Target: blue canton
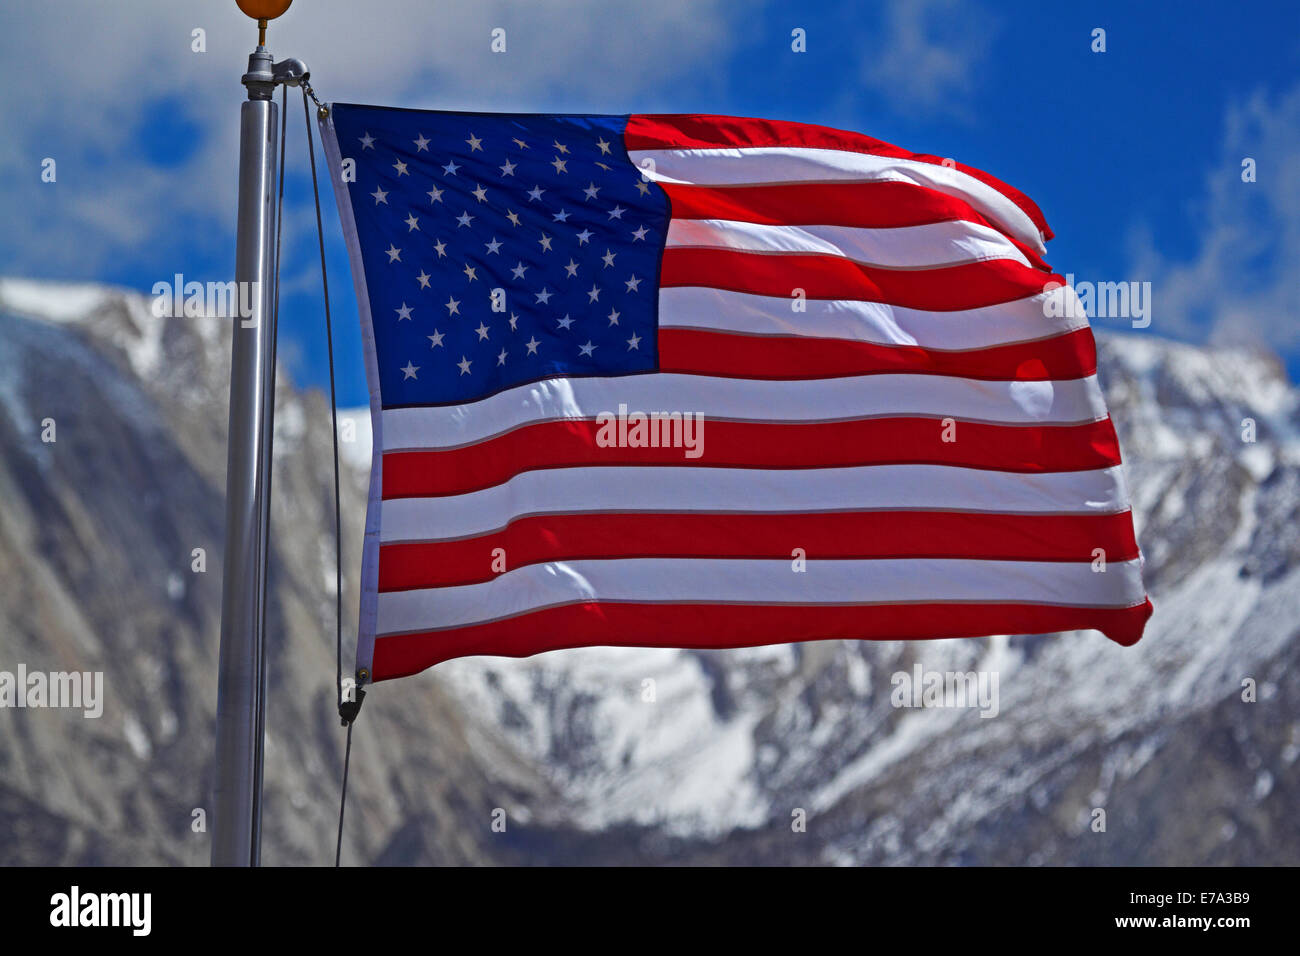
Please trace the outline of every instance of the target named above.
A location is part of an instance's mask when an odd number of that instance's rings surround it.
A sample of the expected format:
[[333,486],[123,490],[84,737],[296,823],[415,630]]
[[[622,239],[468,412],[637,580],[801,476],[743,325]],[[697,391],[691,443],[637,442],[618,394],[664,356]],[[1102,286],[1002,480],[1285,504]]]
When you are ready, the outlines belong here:
[[371,311],[383,407],[467,403],[519,384],[560,376],[606,376],[654,371],[657,367],[657,313],[660,263],[669,219],[669,200],[629,161],[623,143],[625,116],[573,116],[431,112],[336,104],[331,108],[341,156],[355,162],[355,181],[348,183]]

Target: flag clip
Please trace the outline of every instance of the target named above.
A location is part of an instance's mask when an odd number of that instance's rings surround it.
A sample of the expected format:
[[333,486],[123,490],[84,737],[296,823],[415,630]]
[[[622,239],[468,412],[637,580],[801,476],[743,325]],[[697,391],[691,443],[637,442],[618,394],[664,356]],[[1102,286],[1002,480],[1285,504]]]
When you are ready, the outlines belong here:
[[318,119],[323,120],[327,119],[329,115],[329,108],[319,100],[313,88],[309,82],[309,75],[304,75],[301,81],[302,87],[306,95],[310,97],[315,104],[317,108]]
[[341,700],[338,706],[338,712],[341,719],[341,725],[347,727],[356,720],[367,692],[362,687],[357,686],[354,691],[354,700]]

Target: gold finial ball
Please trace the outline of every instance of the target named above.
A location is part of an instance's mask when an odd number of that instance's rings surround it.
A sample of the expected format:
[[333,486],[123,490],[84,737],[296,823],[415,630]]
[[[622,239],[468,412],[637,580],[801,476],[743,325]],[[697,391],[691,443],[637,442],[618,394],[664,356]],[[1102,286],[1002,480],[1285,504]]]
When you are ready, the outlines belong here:
[[241,11],[251,18],[268,20],[276,18],[283,14],[291,4],[293,0],[236,0],[237,5]]

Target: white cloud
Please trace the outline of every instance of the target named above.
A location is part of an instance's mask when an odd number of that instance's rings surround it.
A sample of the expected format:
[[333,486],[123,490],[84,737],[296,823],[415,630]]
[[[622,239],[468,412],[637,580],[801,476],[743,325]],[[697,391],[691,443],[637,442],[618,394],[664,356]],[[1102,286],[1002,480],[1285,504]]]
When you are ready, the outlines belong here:
[[997,28],[996,19],[979,6],[960,0],[893,0],[884,7],[882,35],[864,60],[863,80],[883,95],[885,101],[901,111],[922,110],[939,115],[964,116],[968,96],[978,81],[978,69],[988,53]]
[[[1192,258],[1180,259],[1167,255],[1149,229],[1138,231],[1132,241],[1134,279],[1152,281],[1154,307],[1152,331],[1163,335],[1234,344],[1263,344],[1292,356],[1300,346],[1300,282],[1296,279],[1300,258],[1300,84],[1274,96],[1260,90],[1227,110],[1221,151],[1207,178],[1204,196],[1190,210],[1197,224],[1198,247]],[[1242,160],[1255,159],[1257,182],[1242,182]]]
[[[0,113],[6,135],[0,142],[0,200],[17,226],[0,235],[0,256],[12,274],[97,275],[116,264],[157,261],[160,274],[170,275],[176,248],[197,243],[219,259],[233,237],[240,77],[256,37],[256,26],[226,0],[199,5],[153,0],[117,3],[53,0],[0,9],[0,80],[6,88]],[[269,28],[268,45],[277,57],[296,56],[308,63],[321,98],[430,108],[541,111],[626,112],[668,107],[673,85],[714,60],[732,36],[721,15],[723,0],[661,0],[648,4],[610,4],[592,0],[561,0],[522,4],[498,0],[395,0],[362,4],[350,0],[316,0],[296,4]],[[141,149],[139,130],[175,108],[202,131],[192,155],[172,167]],[[295,90],[290,98],[290,161],[300,160],[302,122]],[[40,161],[49,155],[58,161],[58,183],[40,183]],[[489,52],[490,30],[506,29],[507,53]],[[191,51],[191,34],[197,27],[206,31],[206,53]]]

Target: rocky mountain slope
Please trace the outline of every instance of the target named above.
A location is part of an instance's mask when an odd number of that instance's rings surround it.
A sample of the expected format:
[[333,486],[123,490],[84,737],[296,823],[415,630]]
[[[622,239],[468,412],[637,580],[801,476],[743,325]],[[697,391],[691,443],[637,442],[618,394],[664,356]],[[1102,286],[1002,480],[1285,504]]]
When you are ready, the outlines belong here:
[[[1123,650],[1095,633],[905,644],[822,643],[719,652],[584,648],[525,660],[467,659],[373,689],[355,734],[345,860],[384,863],[1297,863],[1300,833],[1289,816],[1300,795],[1300,427],[1296,391],[1271,356],[1126,335],[1101,337],[1102,376],[1121,435],[1156,614],[1141,645]],[[103,670],[107,702],[99,720],[68,710],[0,710],[0,863],[206,863],[209,839],[193,822],[209,800],[220,593],[229,331],[219,319],[156,319],[145,297],[111,288],[0,280],[0,670]],[[282,377],[277,414],[264,861],[273,865],[331,862],[343,734],[333,713],[333,571],[329,411],[320,393],[299,391]],[[890,676],[919,663],[928,671],[978,670],[999,675],[998,716],[961,708],[895,709]],[[364,497],[365,413],[353,413],[359,441],[345,447],[345,635],[355,627],[356,566]],[[1256,441],[1243,441],[1243,419],[1253,419]],[[505,832],[492,828],[496,809],[505,811]],[[203,548],[206,571],[194,571],[195,549]],[[41,440],[52,418],[57,440]]]

